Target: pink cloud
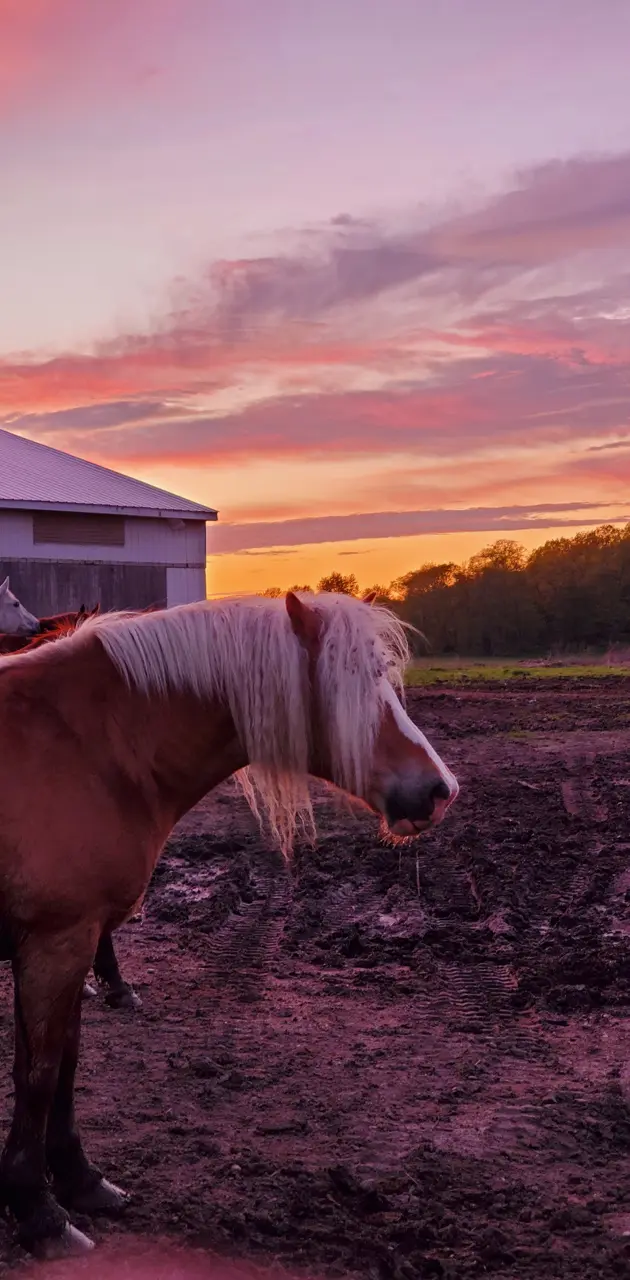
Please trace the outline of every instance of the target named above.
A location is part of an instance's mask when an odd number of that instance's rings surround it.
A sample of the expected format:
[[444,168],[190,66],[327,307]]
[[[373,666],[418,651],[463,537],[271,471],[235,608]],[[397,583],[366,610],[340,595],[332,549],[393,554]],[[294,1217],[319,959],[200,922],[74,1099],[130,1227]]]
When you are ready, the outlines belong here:
[[129,336],[103,345],[93,354],[70,354],[49,359],[0,360],[0,411],[7,413],[44,412],[136,396],[182,395],[214,391],[232,385],[244,371],[289,370],[293,367],[326,369],[335,366],[358,366],[389,362],[394,354],[386,344],[329,338],[324,335],[303,333],[292,341],[290,334],[277,330],[273,334],[237,347],[219,340],[210,327],[205,331],[175,324],[166,332],[144,337]]
[[[403,455],[451,466],[455,475],[457,454],[509,453],[516,448],[564,447],[566,477],[574,464],[571,451],[597,434],[612,441],[630,426],[630,318],[626,312],[630,261],[626,234],[630,223],[630,156],[544,165],[518,178],[512,189],[473,212],[402,233],[345,216],[301,239],[286,253],[213,265],[198,280],[178,289],[172,314],[160,318],[151,334],[126,334],[87,353],[70,353],[50,359],[28,356],[0,361],[0,412],[6,425],[113,464],[237,462],[246,459]],[[613,485],[614,460],[597,462],[579,473]],[[489,463],[485,484],[494,484]]]
[[[457,452],[532,447],[549,443],[570,445],[599,431],[613,435],[629,425],[630,370],[627,366],[562,360],[546,355],[499,353],[476,359],[451,358],[420,382],[390,382],[379,391],[338,391],[290,395],[278,394],[229,413],[199,412],[185,403],[183,371],[179,370],[181,402],[163,400],[160,391],[168,380],[164,370],[152,365],[152,382],[147,394],[108,402],[102,399],[70,408],[4,418],[15,429],[46,438],[55,437],[72,447],[88,442],[92,455],[115,462],[238,460],[271,457],[337,457],[400,452],[426,458],[452,459]],[[69,402],[66,383],[54,393],[58,404]],[[187,387],[194,388],[194,370],[189,370]],[[97,389],[102,395],[103,383],[100,369]]]
[[8,110],[16,106],[52,99],[56,108],[81,96],[84,103],[103,92],[110,93],[123,82],[128,86],[146,84],[160,69],[146,56],[147,43],[152,50],[164,40],[168,49],[168,33],[175,30],[187,0],[135,0],[131,5],[125,0],[110,0],[105,4],[92,4],[79,0],[0,0],[0,109]]

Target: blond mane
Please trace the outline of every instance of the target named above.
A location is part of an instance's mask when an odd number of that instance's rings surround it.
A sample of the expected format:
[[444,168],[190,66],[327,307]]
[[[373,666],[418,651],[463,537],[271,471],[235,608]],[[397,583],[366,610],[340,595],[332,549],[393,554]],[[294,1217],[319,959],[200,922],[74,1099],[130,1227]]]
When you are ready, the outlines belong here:
[[[259,821],[266,818],[272,834],[286,855],[291,851],[297,829],[311,836],[315,831],[307,778],[311,739],[311,716],[307,656],[291,627],[283,598],[243,597],[185,605],[158,612],[138,614],[103,614],[85,622],[65,644],[79,645],[94,633],[129,685],[149,694],[188,689],[203,699],[220,698],[227,703],[250,764],[238,778]],[[321,646],[316,675],[322,732],[334,784],[358,796],[364,795],[387,685],[400,689],[409,654],[404,627],[391,612],[342,595],[300,595],[322,618]]]

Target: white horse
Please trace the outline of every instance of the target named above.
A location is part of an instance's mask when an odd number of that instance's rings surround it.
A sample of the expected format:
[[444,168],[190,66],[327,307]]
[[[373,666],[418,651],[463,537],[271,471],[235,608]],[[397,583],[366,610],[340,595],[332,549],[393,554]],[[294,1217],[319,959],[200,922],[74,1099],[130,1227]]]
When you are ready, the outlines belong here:
[[39,620],[27,610],[10,590],[9,576],[0,585],[0,632],[6,634],[36,634],[39,630]]

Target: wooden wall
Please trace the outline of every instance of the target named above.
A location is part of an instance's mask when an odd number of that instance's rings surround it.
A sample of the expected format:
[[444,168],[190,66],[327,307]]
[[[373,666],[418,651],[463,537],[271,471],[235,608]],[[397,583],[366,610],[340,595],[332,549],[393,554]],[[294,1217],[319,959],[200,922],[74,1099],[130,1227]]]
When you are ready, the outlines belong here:
[[118,563],[89,563],[69,560],[15,559],[0,556],[0,582],[9,575],[11,588],[26,608],[39,617],[80,608],[82,602],[88,609],[99,602],[103,609],[144,608],[152,605],[165,606],[167,602],[167,568],[162,565]]

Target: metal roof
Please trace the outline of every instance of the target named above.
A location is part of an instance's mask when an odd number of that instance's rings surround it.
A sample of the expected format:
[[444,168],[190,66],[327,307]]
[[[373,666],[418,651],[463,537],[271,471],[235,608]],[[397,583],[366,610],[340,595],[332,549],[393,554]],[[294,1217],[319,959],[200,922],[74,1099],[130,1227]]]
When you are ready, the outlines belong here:
[[203,506],[117,472],[7,431],[0,428],[0,509],[25,509],[107,513],[134,516],[149,516],[183,520],[194,519],[210,521],[217,519],[217,511]]

